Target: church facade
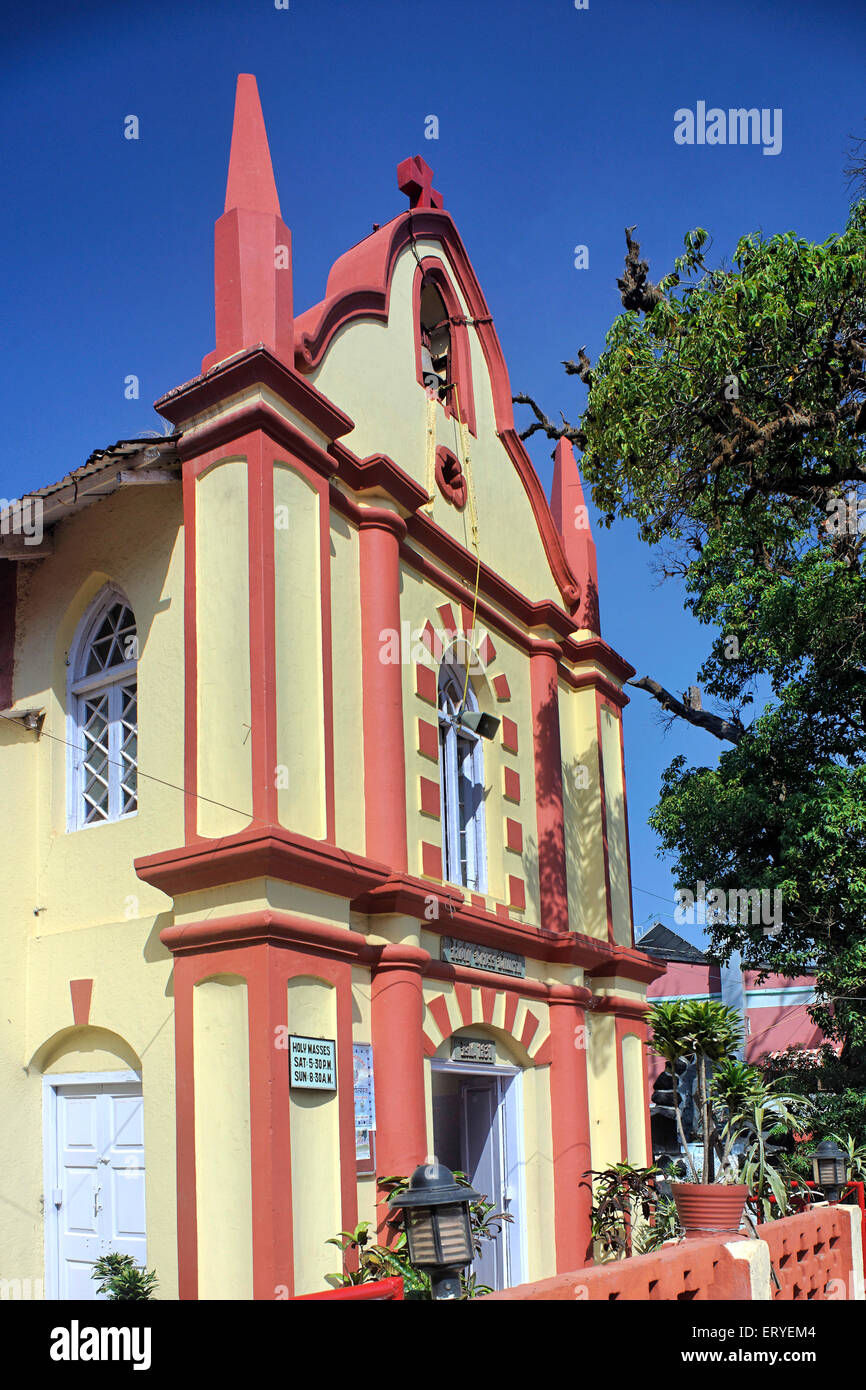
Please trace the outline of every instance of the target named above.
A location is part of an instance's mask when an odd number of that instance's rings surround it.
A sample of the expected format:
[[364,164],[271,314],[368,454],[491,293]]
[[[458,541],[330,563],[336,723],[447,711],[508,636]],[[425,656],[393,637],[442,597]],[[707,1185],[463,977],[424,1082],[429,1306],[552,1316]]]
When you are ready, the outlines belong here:
[[514,427],[509,378],[491,315],[462,241],[422,158],[404,160],[397,179],[410,204],[335,262],[321,303],[293,313],[291,233],[282,220],[255,79],[239,77],[225,208],[215,231],[216,345],[195,377],[155,403],[171,432],[163,439],[120,442],[37,494],[46,530],[38,546],[0,537],[0,763],[3,839],[2,1172],[15,1198],[0,1210],[4,1278],[43,1279],[46,1297],[92,1298],[91,1261],[117,1249],[158,1270],[161,1297],[275,1299],[321,1289],[339,1258],[326,1239],[384,1212],[376,1177],[407,1174],[430,1154],[463,1171],[510,1217],[477,1270],[499,1288],[578,1267],[591,1259],[588,1168],[650,1158],[645,1049],[646,986],[661,969],[633,945],[622,721],[629,666],[601,637],[594,549],[574,453],[560,441],[549,502]]

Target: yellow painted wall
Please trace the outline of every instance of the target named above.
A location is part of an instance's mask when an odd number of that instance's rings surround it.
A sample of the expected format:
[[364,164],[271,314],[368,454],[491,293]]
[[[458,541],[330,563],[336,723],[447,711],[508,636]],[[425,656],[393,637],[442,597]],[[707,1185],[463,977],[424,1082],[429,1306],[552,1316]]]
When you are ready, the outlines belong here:
[[604,940],[608,937],[603,837],[602,828],[595,690],[590,687],[575,690],[560,682],[559,691],[566,857],[570,922],[573,930]]
[[[353,418],[356,425],[344,440],[360,457],[384,451],[420,484],[426,487],[426,395],[416,376],[412,312],[412,285],[417,263],[410,247],[399,254],[392,281],[388,324],[357,318],[335,335],[319,367],[310,375],[315,384]],[[496,434],[492,395],[485,360],[474,328],[469,333],[478,438],[468,437],[477,502],[482,558],[525,594],[560,600],[523,484]],[[468,512],[458,512],[437,493],[432,514],[435,521],[466,545]],[[463,456],[455,421],[437,408],[437,441]],[[436,257],[448,265],[442,244],[424,239],[417,241],[418,255]],[[448,271],[456,293],[461,298],[456,276]]]
[[[292,1089],[290,1093],[290,1112],[295,1292],[301,1294],[326,1288],[325,1276],[337,1268],[340,1256],[325,1242],[342,1228],[340,1194],[339,1099],[337,1092]],[[288,1032],[312,1037],[336,1038],[336,993],[330,983],[300,975],[288,981]]]
[[278,812],[282,825],[311,838],[323,838],[326,833],[325,786],[325,750],[322,653],[320,533],[319,501],[317,491],[293,468],[278,464],[274,469],[275,542],[275,634],[277,697],[277,761]]
[[198,676],[198,832],[213,837],[240,832],[252,819],[250,654],[249,647],[249,565],[247,465],[244,459],[219,461],[196,480],[196,613]]
[[621,724],[606,706],[601,708],[602,749],[604,774],[609,867],[614,938],[618,944],[631,946],[632,940],[631,905],[622,763]]
[[615,1018],[609,1014],[587,1015],[588,1043],[587,1059],[592,1167],[598,1170],[622,1160],[617,1077]]
[[627,1142],[627,1156],[630,1163],[641,1166],[645,1163],[646,1152],[644,1077],[644,1050],[640,1038],[633,1034],[626,1034],[622,1041],[622,1052]]
[[[528,656],[495,629],[488,631],[497,654],[485,671],[477,660],[470,678],[480,708],[500,718],[505,714],[519,725],[518,754],[503,750],[501,724],[495,739],[483,741],[487,862],[487,889],[484,895],[489,906],[508,900],[508,875],[524,878],[526,890],[526,909],[519,919],[537,925],[540,919],[537,855],[537,829],[531,700]],[[441,820],[422,814],[420,807],[420,778],[439,782],[438,764],[418,751],[418,719],[437,726],[437,709],[416,695],[416,663],[430,666],[438,676],[439,663],[429,656],[419,638],[428,622],[444,636],[445,626],[436,608],[449,602],[456,621],[461,622],[460,608],[448,595],[420,577],[408,563],[401,568],[401,624],[410,641],[401,643],[409,858],[410,873],[423,874],[421,842],[442,846]],[[523,826],[523,853],[505,850],[505,821],[508,816]],[[519,805],[504,799],[504,767],[513,768],[520,776],[521,800]],[[498,702],[491,682],[498,674],[506,674],[511,694],[509,702]],[[475,646],[481,646],[488,629],[483,622],[475,622]],[[467,646],[460,640],[457,657],[463,658]]]
[[[182,670],[183,666],[183,535],[180,487],[170,485],[124,490],[80,512],[57,530],[54,556],[44,562],[20,565],[14,695],[19,708],[45,708],[42,737],[4,721],[0,725],[0,783],[16,793],[0,797],[0,973],[5,1003],[0,1015],[0,1167],[9,1199],[0,1202],[0,1277],[43,1277],[42,1073],[118,1071],[140,1057],[144,1100],[148,1263],[157,1269],[161,1297],[177,1296],[173,1012],[170,957],[159,941],[168,899],[137,878],[131,860],[183,840],[183,793],[163,783],[183,784]],[[121,589],[133,608],[139,632],[139,749],[141,770],[157,780],[139,779],[139,812],[119,822],[67,832],[66,659],[80,621],[92,601],[108,581]],[[75,1030],[68,981],[91,978],[93,984],[91,1032]],[[113,1035],[112,1050],[97,1043]]]
[[252,1221],[248,1007],[246,980],[236,976],[222,975],[197,983],[193,993],[195,1076],[195,1143],[199,1286],[199,1299],[250,1299],[253,1295],[252,1250]]

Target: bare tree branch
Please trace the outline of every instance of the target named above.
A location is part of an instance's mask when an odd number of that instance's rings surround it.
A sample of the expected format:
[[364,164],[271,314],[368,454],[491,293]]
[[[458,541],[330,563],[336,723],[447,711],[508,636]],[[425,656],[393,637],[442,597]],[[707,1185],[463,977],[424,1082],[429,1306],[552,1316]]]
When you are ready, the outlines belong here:
[[585,344],[579,348],[577,363],[573,360],[565,360],[562,364],[565,368],[567,374],[571,375],[576,374],[587,387],[591,388],[593,383],[591,369],[591,362],[585,350]]
[[582,429],[572,426],[562,416],[563,422],[562,428],[554,425],[531,397],[522,392],[512,397],[513,403],[530,405],[537,420],[518,435],[521,440],[527,439],[538,430],[543,430],[549,438],[556,440],[566,438],[583,450],[586,445],[586,435]]
[[738,744],[746,730],[738,719],[728,720],[704,710],[694,709],[673,695],[652,678],[645,676],[639,679],[628,681],[629,685],[647,691],[661,706],[665,710],[682,718],[688,722],[709,732],[722,741]]
[[627,252],[623,277],[617,280],[617,285],[621,292],[621,300],[624,308],[628,310],[639,310],[648,314],[664,297],[663,291],[648,279],[648,262],[640,259],[640,244],[632,239],[631,233],[635,230],[636,225],[625,229]]

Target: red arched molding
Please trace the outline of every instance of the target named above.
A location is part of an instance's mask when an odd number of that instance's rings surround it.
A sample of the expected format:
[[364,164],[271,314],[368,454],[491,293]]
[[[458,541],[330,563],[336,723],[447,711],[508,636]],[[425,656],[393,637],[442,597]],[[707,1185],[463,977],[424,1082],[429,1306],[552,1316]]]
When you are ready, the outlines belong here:
[[510,383],[504,357],[484,295],[455,225],[448,213],[438,209],[409,210],[343,254],[330,270],[325,299],[296,318],[295,362],[298,369],[308,373],[319,365],[335,333],[354,318],[365,317],[387,322],[394,268],[400,252],[416,238],[437,239],[448,253],[449,266],[473,321],[485,359],[491,385],[497,433],[516,468],[531,505],[552,572],[566,607],[572,612],[580,602],[580,585],[568,562],[561,537],[555,525],[544,490],[514,426]]
[[467,498],[467,482],[462,470],[461,465],[455,454],[444,446],[440,446],[436,452],[435,474],[437,485],[444,498],[460,511],[464,509]]
[[[432,284],[439,292],[449,318],[451,338],[449,360],[452,381],[456,382],[461,417],[473,436],[477,436],[476,419],[469,339],[465,316],[443,263],[435,257],[425,257],[416,268],[413,283],[413,325],[417,382],[423,387],[423,377],[421,361],[420,311],[422,290],[425,284]],[[446,417],[457,417],[457,399],[453,389],[446,394],[444,405]]]

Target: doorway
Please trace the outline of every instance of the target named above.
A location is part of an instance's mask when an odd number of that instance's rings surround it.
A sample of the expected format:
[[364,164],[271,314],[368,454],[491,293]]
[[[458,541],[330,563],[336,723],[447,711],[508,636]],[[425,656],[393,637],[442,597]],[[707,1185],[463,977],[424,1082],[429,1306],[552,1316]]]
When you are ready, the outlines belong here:
[[522,1148],[522,1113],[521,1076],[518,1068],[435,1061],[431,1062],[434,1153],[440,1161],[453,1170],[464,1172],[474,1188],[494,1204],[494,1209],[512,1216],[512,1221],[503,1223],[493,1240],[484,1241],[481,1255],[476,1257],[471,1268],[478,1282],[497,1290],[513,1286],[524,1279],[524,1166]]
[[45,1173],[46,1297],[52,1299],[95,1300],[96,1283],[91,1278],[93,1261],[112,1251],[133,1255],[137,1264],[144,1267],[146,1261],[143,1102],[140,1078],[128,1073],[101,1075],[50,1076],[45,1079]]

